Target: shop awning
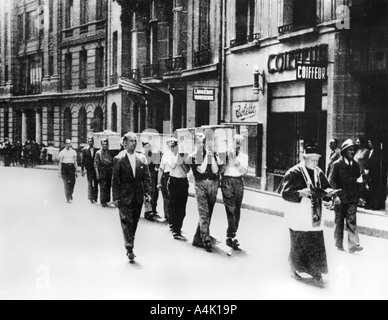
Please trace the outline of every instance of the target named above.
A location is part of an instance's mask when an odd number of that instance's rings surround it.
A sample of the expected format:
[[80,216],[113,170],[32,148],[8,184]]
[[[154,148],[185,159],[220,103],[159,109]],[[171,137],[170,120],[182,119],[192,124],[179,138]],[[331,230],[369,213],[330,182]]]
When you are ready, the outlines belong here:
[[141,85],[137,82],[133,80],[120,79],[119,84],[122,89],[129,92],[140,95],[144,95],[144,91]]

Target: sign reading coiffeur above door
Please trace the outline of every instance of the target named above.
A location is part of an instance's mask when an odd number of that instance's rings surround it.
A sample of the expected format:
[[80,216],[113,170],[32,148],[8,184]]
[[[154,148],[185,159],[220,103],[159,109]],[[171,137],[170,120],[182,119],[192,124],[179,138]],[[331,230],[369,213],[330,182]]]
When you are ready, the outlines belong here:
[[253,102],[236,102],[232,104],[233,111],[232,114],[232,121],[238,123],[242,122],[253,123],[258,123],[259,121],[259,104],[260,103],[256,102],[251,101]]
[[327,71],[327,67],[325,66],[315,66],[311,65],[301,64],[297,63],[297,70],[296,72],[297,76],[297,80],[316,81],[326,81],[328,78]]

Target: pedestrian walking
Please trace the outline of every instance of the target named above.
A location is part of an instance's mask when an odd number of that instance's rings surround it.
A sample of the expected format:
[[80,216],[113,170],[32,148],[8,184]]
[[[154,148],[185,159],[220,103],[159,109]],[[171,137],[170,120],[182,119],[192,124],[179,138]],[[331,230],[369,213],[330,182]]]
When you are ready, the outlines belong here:
[[102,149],[97,152],[95,158],[95,162],[94,167],[95,165],[96,176],[100,186],[100,201],[103,208],[108,207],[108,204],[111,200],[112,181],[113,169],[114,160],[109,150],[109,144],[108,139],[102,139],[101,142]]
[[98,182],[97,177],[96,170],[94,165],[96,156],[98,150],[94,146],[94,141],[93,137],[88,137],[88,146],[82,150],[82,168],[81,166],[82,174],[83,178],[86,174],[88,182],[88,200],[93,204],[97,202],[98,198]]
[[287,201],[286,221],[288,222],[291,240],[291,250],[289,260],[293,276],[297,279],[302,279],[301,273],[305,273],[313,277],[314,280],[321,284],[323,280],[322,275],[328,273],[328,268],[326,251],[323,228],[323,203],[322,199],[324,195],[328,194],[333,191],[324,173],[318,166],[321,157],[321,153],[317,145],[306,146],[302,162],[289,170],[286,174],[283,185],[282,194],[283,199]]
[[135,240],[136,233],[141,214],[144,198],[146,197],[148,201],[151,201],[151,178],[146,158],[142,155],[135,153],[137,147],[138,139],[136,133],[127,133],[123,139],[126,150],[121,152],[114,160],[113,181],[113,199],[117,208],[119,208],[122,227],[125,241],[125,245],[127,252],[127,256],[130,261],[134,261],[136,255],[134,254]]
[[77,171],[78,173],[77,155],[76,151],[72,147],[72,141],[68,139],[65,144],[65,149],[60,152],[59,157],[59,177],[63,179],[64,184],[65,192],[67,203],[72,203],[73,199],[74,188],[76,183],[76,179],[78,176]]
[[190,170],[190,166],[187,164],[188,160],[188,155],[180,154],[179,149],[178,142],[175,138],[171,143],[172,152],[166,155],[161,168],[163,172],[168,166],[170,171],[170,177],[168,182],[169,206],[171,229],[174,239],[179,240],[187,240],[182,234],[182,229],[185,217],[186,217],[186,210],[189,193],[189,183],[187,175]]
[[335,221],[335,237],[337,249],[344,252],[343,242],[344,236],[345,220],[348,232],[349,252],[353,253],[361,251],[364,249],[360,246],[360,241],[357,224],[357,214],[358,204],[360,197],[360,187],[357,181],[360,176],[360,165],[354,160],[359,146],[351,140],[346,140],[342,146],[342,158],[334,163],[332,171],[329,180],[334,189],[342,189],[335,199],[335,212],[336,216]]
[[195,136],[196,152],[190,156],[189,161],[191,165],[195,180],[195,190],[199,213],[199,221],[196,233],[193,240],[193,246],[205,248],[208,252],[212,252],[213,248],[212,239],[210,233],[210,226],[213,213],[217,198],[219,183],[219,168],[214,150],[214,145],[213,141],[207,141],[205,134],[198,134]]
[[385,208],[386,193],[385,189],[382,185],[382,159],[381,150],[378,142],[370,140],[369,145],[370,153],[365,172],[367,178],[368,186],[368,191],[367,204],[366,209],[370,209],[376,211]]
[[172,222],[171,224],[169,209],[170,211],[170,196],[168,190],[168,184],[170,177],[170,173],[171,169],[169,163],[172,156],[171,155],[172,149],[174,151],[175,145],[178,141],[174,138],[170,138],[172,139],[168,139],[166,143],[169,148],[169,150],[162,156],[161,163],[159,170],[158,179],[158,189],[162,191],[163,200],[164,204],[164,216],[166,221],[169,225],[172,232]]
[[153,147],[150,142],[143,143],[144,155],[146,157],[149,169],[151,176],[152,188],[152,192],[151,196],[152,200],[149,204],[146,200],[145,203],[145,219],[149,221],[158,221],[162,218],[158,215],[157,208],[159,196],[158,181],[158,174],[160,166],[161,158],[161,153],[159,152],[153,153]]
[[226,160],[226,164],[221,167],[220,172],[222,177],[221,188],[227,215],[228,223],[227,238],[226,245],[236,250],[240,247],[240,245],[237,236],[241,215],[241,208],[244,196],[244,182],[243,178],[248,172],[249,159],[247,154],[246,154],[241,151],[241,147],[244,140],[244,137],[240,135],[235,135],[234,140],[235,150],[229,152]]

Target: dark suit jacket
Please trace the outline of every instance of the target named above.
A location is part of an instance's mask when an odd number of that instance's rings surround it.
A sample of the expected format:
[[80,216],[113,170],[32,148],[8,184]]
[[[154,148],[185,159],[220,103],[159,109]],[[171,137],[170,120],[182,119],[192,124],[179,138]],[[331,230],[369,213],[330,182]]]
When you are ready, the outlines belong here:
[[129,207],[134,209],[142,207],[145,196],[151,196],[151,192],[152,186],[150,173],[146,158],[142,155],[136,153],[136,177],[133,176],[133,171],[129,160],[127,156],[127,152],[124,151],[114,158],[113,179],[113,201],[119,201],[120,207],[122,206]]
[[360,176],[360,167],[358,163],[354,161],[352,167],[348,166],[344,159],[342,157],[340,160],[336,161],[333,165],[329,179],[330,183],[334,189],[342,189],[342,191],[338,194],[343,204],[349,204],[353,205],[358,203],[360,198],[360,185],[357,181]]
[[372,154],[368,160],[367,163],[366,169],[370,170],[369,171],[369,175],[368,177],[369,181],[369,185],[370,184],[374,186],[379,186],[381,183],[381,155],[379,150],[374,150]]
[[94,163],[96,154],[98,150],[95,147],[92,155],[92,153],[90,149],[90,147],[85,147],[82,151],[82,170],[85,170],[85,168],[88,173],[93,173],[95,172],[94,167]]

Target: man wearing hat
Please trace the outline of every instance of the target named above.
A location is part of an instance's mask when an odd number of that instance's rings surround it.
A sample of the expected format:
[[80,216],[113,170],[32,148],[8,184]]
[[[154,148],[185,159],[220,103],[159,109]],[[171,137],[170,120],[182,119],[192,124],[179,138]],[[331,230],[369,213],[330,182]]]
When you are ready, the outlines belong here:
[[357,214],[358,204],[360,197],[360,186],[358,182],[360,175],[360,166],[355,160],[355,156],[357,152],[358,148],[357,144],[351,140],[346,140],[342,146],[341,152],[342,158],[334,163],[331,172],[329,180],[333,188],[342,190],[335,199],[336,226],[335,232],[336,245],[339,251],[344,251],[343,245],[345,221],[347,226],[348,234],[349,252],[353,253],[361,251],[364,249],[360,246],[360,240],[357,225]]
[[241,216],[241,210],[244,194],[244,185],[243,176],[248,173],[248,155],[241,151],[241,146],[245,138],[239,134],[234,136],[235,151],[228,152],[226,164],[221,167],[220,171],[222,178],[222,182],[221,187],[228,220],[227,240],[226,244],[230,247],[236,250],[239,248],[240,244],[236,238]]
[[322,275],[328,273],[328,269],[323,227],[322,215],[323,205],[323,197],[333,191],[323,171],[318,167],[321,156],[320,148],[316,145],[306,146],[302,162],[288,171],[284,179],[282,195],[283,199],[287,201],[285,216],[289,226],[291,238],[291,242],[290,263],[292,271],[292,275],[298,279],[302,279],[301,274],[305,273],[311,276],[320,284],[322,283]]
[[113,158],[109,150],[109,144],[108,139],[102,139],[101,142],[102,149],[98,151],[95,157],[95,167],[97,178],[99,182],[100,186],[100,202],[103,207],[107,207],[109,202],[111,201],[112,178],[113,170]]

